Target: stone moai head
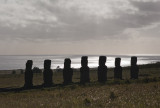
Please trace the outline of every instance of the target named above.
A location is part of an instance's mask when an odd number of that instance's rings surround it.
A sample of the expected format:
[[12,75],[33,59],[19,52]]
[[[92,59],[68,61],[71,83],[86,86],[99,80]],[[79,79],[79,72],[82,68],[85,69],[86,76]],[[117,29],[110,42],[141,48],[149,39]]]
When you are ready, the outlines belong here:
[[99,66],[105,66],[106,60],[106,56],[100,56],[99,59]]
[[86,56],[82,56],[81,59],[81,66],[84,67],[88,66],[88,57]]
[[51,67],[51,60],[45,60],[44,63],[44,69],[50,69]]
[[132,58],[131,56],[131,66],[133,66],[137,65],[137,57],[133,56]]
[[33,61],[32,60],[28,60],[26,64],[26,69],[30,69],[31,70],[32,69]]
[[64,68],[70,68],[71,66],[71,60],[68,58],[66,58],[64,62]]
[[121,60],[121,58],[115,58],[115,65],[116,67],[120,66]]

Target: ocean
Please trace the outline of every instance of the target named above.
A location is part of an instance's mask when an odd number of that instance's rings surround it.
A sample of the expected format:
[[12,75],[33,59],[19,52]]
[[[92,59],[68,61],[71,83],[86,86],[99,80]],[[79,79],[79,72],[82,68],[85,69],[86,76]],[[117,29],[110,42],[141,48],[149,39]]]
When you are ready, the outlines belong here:
[[[30,56],[26,55],[21,56],[15,55],[10,56],[8,55],[0,55],[0,70],[6,70],[21,69],[25,69],[25,65],[27,60],[33,60],[33,67],[40,67],[38,68],[43,69],[43,64],[45,59],[49,59],[52,60],[51,68],[54,69],[58,68],[56,67],[59,66],[61,68],[63,68],[64,64],[64,59],[66,58],[70,58],[72,62],[71,63],[71,67],[74,68],[80,68],[81,66],[81,55],[28,55]],[[126,66],[130,66],[130,62],[131,56],[127,55],[106,55],[107,59],[106,65],[109,67],[114,67],[114,62],[116,57],[121,57],[121,65],[122,67]],[[136,56],[138,57],[138,61],[137,64],[146,64],[160,62],[160,56]],[[88,65],[90,68],[97,67],[98,67],[98,62],[99,56],[97,55],[88,55]]]

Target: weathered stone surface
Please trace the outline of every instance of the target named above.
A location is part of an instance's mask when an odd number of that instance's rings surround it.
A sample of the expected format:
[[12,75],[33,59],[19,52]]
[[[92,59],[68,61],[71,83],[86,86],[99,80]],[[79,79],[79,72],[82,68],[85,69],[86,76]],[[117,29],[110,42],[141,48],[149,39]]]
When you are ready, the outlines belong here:
[[137,57],[133,56],[132,58],[131,56],[131,69],[130,70],[131,74],[129,75],[131,75],[131,79],[138,79],[139,67],[137,65]]
[[104,83],[107,79],[107,66],[105,65],[106,61],[106,56],[100,56],[99,59],[98,73],[98,81]]
[[83,83],[90,82],[89,74],[89,70],[90,70],[88,66],[88,57],[87,56],[83,56],[81,59],[81,65],[82,67],[80,69],[80,83]]
[[114,79],[122,79],[122,67],[120,66],[121,60],[121,58],[115,58],[115,62],[114,75]]
[[25,75],[25,82],[24,87],[27,88],[31,88],[33,85],[33,73],[32,69],[33,61],[32,60],[28,60],[26,64]]
[[53,72],[51,68],[51,60],[45,60],[44,63],[44,67],[43,76],[44,84],[42,85],[47,86],[52,86],[53,84],[52,78],[53,74]]
[[67,84],[72,83],[73,69],[71,67],[71,60],[68,58],[66,58],[64,62],[63,76],[63,78],[64,82],[62,83]]

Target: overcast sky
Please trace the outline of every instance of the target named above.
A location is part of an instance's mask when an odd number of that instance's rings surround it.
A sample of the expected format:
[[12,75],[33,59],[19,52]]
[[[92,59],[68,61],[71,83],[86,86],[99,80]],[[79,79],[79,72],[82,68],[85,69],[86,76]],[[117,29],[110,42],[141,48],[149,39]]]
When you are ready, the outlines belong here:
[[44,54],[100,54],[160,54],[160,0],[0,0],[0,55],[11,55]]

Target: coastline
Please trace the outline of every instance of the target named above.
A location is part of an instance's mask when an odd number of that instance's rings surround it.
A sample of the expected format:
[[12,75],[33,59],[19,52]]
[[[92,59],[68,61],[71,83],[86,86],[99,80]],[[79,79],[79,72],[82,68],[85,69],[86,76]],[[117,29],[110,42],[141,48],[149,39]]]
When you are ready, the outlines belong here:
[[[25,71],[25,69],[13,69],[11,70],[0,70],[0,75],[5,74],[23,74]],[[160,62],[155,62],[157,63],[152,63],[146,64],[138,65],[140,69],[142,69],[145,68],[143,69],[148,68],[156,68],[160,67]],[[52,69],[53,72],[62,72],[63,68],[59,68],[61,69]],[[129,66],[125,66],[121,68],[125,69],[129,69],[131,67]],[[97,69],[97,67],[93,68],[90,68],[91,71],[96,71]],[[80,68],[73,68],[74,71],[79,71]],[[114,69],[114,67],[110,67],[107,69]],[[39,69],[42,71],[43,73],[43,69]]]
[[[23,56],[0,56],[0,70],[12,70],[25,69],[25,65],[28,59],[29,60],[33,60],[33,68],[36,67],[43,69],[44,60],[49,59],[52,61],[51,65],[51,69],[56,69],[58,67],[63,68],[64,66],[64,59],[66,58],[70,58],[72,63],[71,62],[71,67],[74,68],[80,68],[81,66],[81,59],[82,55],[62,55],[56,56],[58,55],[47,56],[43,55],[43,56],[38,55],[40,56],[34,55],[36,56],[25,56],[21,55]],[[106,55],[107,59],[106,65],[110,68],[110,67],[114,67],[115,62],[115,58],[120,57],[121,59],[121,66],[123,67],[130,66],[130,64],[131,56],[123,55],[125,56],[119,55]],[[137,56],[138,58],[137,64],[139,65],[144,64],[160,62],[160,56]],[[91,68],[98,67],[98,63],[99,57],[98,55],[94,55],[92,56],[88,56],[88,66]]]

